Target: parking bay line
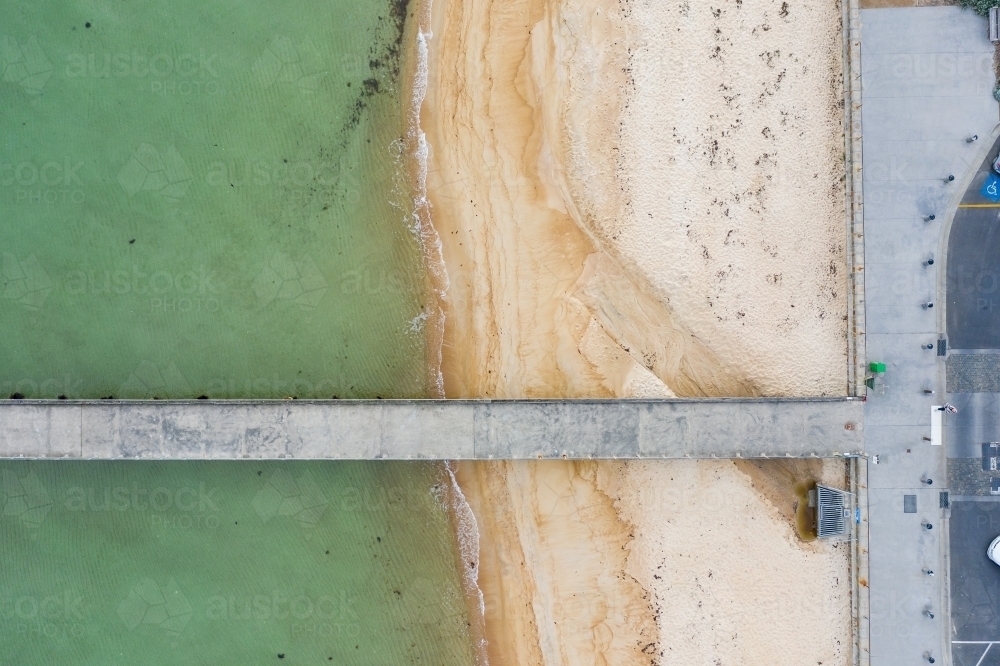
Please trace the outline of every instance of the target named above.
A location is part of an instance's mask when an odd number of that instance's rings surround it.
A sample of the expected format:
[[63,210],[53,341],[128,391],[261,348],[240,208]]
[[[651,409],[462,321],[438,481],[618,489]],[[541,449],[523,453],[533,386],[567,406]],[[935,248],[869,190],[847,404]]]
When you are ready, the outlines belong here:
[[957,641],[953,640],[951,644],[970,644],[985,645],[987,646],[977,662],[975,666],[980,666],[993,645],[1000,643],[1000,641]]

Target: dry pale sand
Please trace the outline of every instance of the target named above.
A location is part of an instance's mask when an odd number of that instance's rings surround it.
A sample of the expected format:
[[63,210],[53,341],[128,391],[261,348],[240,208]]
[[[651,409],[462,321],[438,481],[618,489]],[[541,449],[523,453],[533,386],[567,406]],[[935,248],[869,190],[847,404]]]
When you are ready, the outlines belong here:
[[844,175],[842,122],[840,6],[831,0],[727,0],[716,4],[657,0],[432,0],[423,28],[428,46],[428,84],[419,119],[428,145],[427,193],[449,283],[444,299],[444,391],[450,397],[704,396],[845,394],[847,371]]
[[809,462],[813,469],[782,468],[784,461],[769,462],[749,475],[730,461],[528,462],[460,463],[456,476],[479,526],[479,557],[472,568],[483,594],[488,658],[490,666],[567,666],[645,664],[736,666],[755,664],[836,666],[850,663],[850,584],[847,543],[801,542],[793,527],[794,499],[788,482],[806,471],[828,482],[843,482],[844,463],[831,460]]

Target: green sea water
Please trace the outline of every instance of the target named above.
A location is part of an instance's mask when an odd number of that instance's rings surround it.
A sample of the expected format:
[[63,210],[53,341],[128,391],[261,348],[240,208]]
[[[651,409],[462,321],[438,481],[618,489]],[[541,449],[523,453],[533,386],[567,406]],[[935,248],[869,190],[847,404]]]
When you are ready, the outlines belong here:
[[418,664],[456,666],[474,663],[449,517],[436,492],[448,480],[442,467],[428,463],[292,462],[4,462],[0,471],[0,663],[20,665],[171,666],[274,664]]
[[55,3],[0,0],[0,395],[55,398],[247,398],[414,397],[426,395],[424,277],[419,240],[408,226],[412,202],[403,173],[400,143],[406,110],[400,99],[407,0],[291,0],[287,2],[159,0],[138,3],[80,0]]

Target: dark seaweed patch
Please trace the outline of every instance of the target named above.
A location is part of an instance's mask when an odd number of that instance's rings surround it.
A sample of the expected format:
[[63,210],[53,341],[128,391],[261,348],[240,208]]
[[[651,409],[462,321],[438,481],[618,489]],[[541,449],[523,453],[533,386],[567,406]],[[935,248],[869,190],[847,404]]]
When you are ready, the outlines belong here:
[[373,43],[369,49],[368,60],[370,76],[363,80],[357,96],[351,106],[342,131],[342,147],[348,144],[348,134],[358,126],[371,98],[382,93],[390,94],[396,90],[400,75],[402,47],[405,34],[406,20],[409,15],[410,0],[389,0],[388,15],[379,16]]

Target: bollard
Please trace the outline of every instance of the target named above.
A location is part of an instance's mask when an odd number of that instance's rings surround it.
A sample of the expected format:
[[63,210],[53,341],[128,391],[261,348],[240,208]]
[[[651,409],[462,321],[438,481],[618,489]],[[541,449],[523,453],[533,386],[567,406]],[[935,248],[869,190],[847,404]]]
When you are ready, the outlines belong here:
[[925,221],[934,221],[936,218],[937,217],[933,214],[931,214],[923,219],[925,219]]
[[922,304],[923,309],[930,309],[934,307],[934,306],[933,302],[929,301]]
[[973,135],[967,138],[967,143],[972,143],[978,140],[978,135]]
[[925,529],[930,530],[934,527],[931,523],[929,523],[926,519],[921,522],[921,524]]
[[925,568],[921,571],[926,575],[932,577],[934,576],[934,571],[926,568]]
[[923,345],[922,345],[925,350],[933,350],[935,346],[933,343],[927,343]]

